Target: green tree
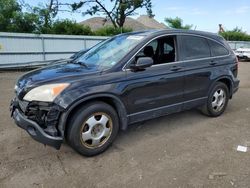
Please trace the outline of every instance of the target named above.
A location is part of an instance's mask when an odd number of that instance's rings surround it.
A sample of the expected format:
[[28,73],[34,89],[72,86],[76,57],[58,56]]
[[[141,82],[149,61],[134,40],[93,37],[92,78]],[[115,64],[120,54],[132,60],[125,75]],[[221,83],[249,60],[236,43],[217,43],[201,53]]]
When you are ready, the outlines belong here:
[[[0,0],[0,31],[7,32],[17,32],[32,33],[57,34],[80,35],[95,35],[110,36],[118,34],[122,32],[129,32],[133,30],[126,28],[119,28],[117,24],[116,27],[108,26],[100,29],[94,32],[91,31],[90,27],[82,25],[68,19],[64,20],[55,20],[57,15],[59,11],[70,11],[75,10],[83,6],[78,4],[78,8],[76,8],[77,4],[61,3],[57,0],[47,0],[43,4],[41,3],[34,7],[24,3],[24,1],[18,1],[23,3],[21,4],[16,1],[18,0]],[[116,3],[114,10],[118,11],[117,15],[120,15],[126,12],[125,16],[134,14],[137,9],[144,6],[151,7],[151,2],[148,0],[134,0],[127,5],[124,4],[125,0],[119,1],[109,0]],[[150,14],[152,15],[151,8],[147,8]],[[116,18],[115,23],[117,22],[123,20]],[[62,6],[67,8],[63,10]],[[142,4],[147,2],[148,5]],[[25,8],[25,12],[21,9]],[[118,4],[120,8],[117,8]],[[110,12],[112,15],[114,14]]]
[[76,35],[89,35],[93,34],[90,27],[82,25],[79,24],[74,21],[73,21],[66,19],[64,20],[59,20],[55,21],[51,27],[51,28],[49,33],[56,34]]
[[177,17],[175,18],[165,18],[165,22],[167,23],[168,27],[176,29],[184,29],[188,30],[192,28],[194,26],[192,25],[183,25],[183,20],[181,18]]
[[224,32],[220,32],[218,33],[226,39],[226,40],[235,41],[250,41],[250,35],[249,35],[241,29],[237,27],[232,30],[229,30]]
[[13,22],[9,27],[9,31],[14,32],[32,33],[36,31],[38,26],[37,24],[38,20],[38,19],[37,15],[30,13],[24,13],[20,12],[22,13],[18,13],[13,20]]
[[83,11],[83,15],[93,15],[101,13],[102,14],[106,16],[106,20],[110,20],[115,28],[122,27],[123,27],[124,24],[127,16],[130,16],[136,14],[136,11],[140,8],[146,8],[147,12],[150,17],[154,16],[152,12],[152,5],[151,0],[105,0],[107,1],[101,0],[84,0],[86,1],[81,1],[71,4],[72,10],[75,11],[83,7],[91,7]]
[[21,8],[18,3],[14,0],[0,0],[0,30],[3,31],[9,31],[9,29],[10,25],[13,23],[13,20],[16,14],[21,11]]
[[24,13],[22,12],[22,8],[18,3],[16,0],[0,0],[0,31],[5,32],[32,32],[36,29],[37,25],[38,18],[35,14],[29,13]]
[[32,7],[27,4],[26,3],[26,8],[33,13],[38,16],[38,32],[41,33],[49,33],[51,32],[51,28],[55,18],[57,16],[59,9],[59,4],[58,0],[47,0],[47,2],[43,3],[39,3],[38,6],[36,6]]

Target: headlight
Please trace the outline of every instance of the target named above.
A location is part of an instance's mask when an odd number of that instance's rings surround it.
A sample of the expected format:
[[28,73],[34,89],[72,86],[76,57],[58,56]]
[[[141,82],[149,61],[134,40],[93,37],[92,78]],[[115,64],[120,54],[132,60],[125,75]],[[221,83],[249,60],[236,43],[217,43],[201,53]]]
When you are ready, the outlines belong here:
[[24,100],[29,101],[35,101],[52,102],[69,84],[67,83],[62,83],[58,84],[51,84],[39,86],[35,88],[30,91],[24,96]]

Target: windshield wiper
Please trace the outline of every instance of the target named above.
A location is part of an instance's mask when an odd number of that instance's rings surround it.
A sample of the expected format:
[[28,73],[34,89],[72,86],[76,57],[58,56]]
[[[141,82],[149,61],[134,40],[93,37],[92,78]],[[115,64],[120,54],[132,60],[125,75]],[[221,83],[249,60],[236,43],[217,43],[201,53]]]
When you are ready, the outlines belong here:
[[74,63],[79,64],[87,68],[89,68],[89,66],[85,63],[81,61],[71,61]]

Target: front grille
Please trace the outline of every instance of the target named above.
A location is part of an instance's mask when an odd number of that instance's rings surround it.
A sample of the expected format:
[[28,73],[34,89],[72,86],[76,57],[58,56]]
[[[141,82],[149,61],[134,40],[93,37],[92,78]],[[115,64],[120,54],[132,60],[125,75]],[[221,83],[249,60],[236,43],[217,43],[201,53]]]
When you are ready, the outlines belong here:
[[59,130],[58,129],[58,123],[60,115],[63,110],[63,109],[55,104],[51,103],[41,102],[36,101],[28,102],[15,98],[14,100],[15,104],[15,108],[17,108],[29,119],[35,122],[48,134],[52,136],[60,136],[61,134]]
[[52,136],[59,136],[60,134],[57,127],[59,119],[62,109],[58,106],[56,104],[43,102],[30,102],[28,106],[27,105],[26,113],[25,113],[28,118],[36,122],[43,128],[46,133]]

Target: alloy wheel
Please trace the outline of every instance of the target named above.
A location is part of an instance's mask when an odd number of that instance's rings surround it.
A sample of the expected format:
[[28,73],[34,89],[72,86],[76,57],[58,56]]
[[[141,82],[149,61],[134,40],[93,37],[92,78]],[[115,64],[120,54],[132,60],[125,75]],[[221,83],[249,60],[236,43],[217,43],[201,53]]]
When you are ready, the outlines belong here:
[[218,112],[222,110],[225,104],[226,100],[226,94],[224,90],[220,88],[221,89],[216,90],[213,96],[212,101],[212,107],[215,112]]
[[112,132],[113,125],[112,120],[110,116],[103,112],[97,112],[99,113],[95,113],[87,118],[87,120],[83,123],[80,134],[81,142],[85,147],[93,149],[100,147],[106,143],[110,136]]

